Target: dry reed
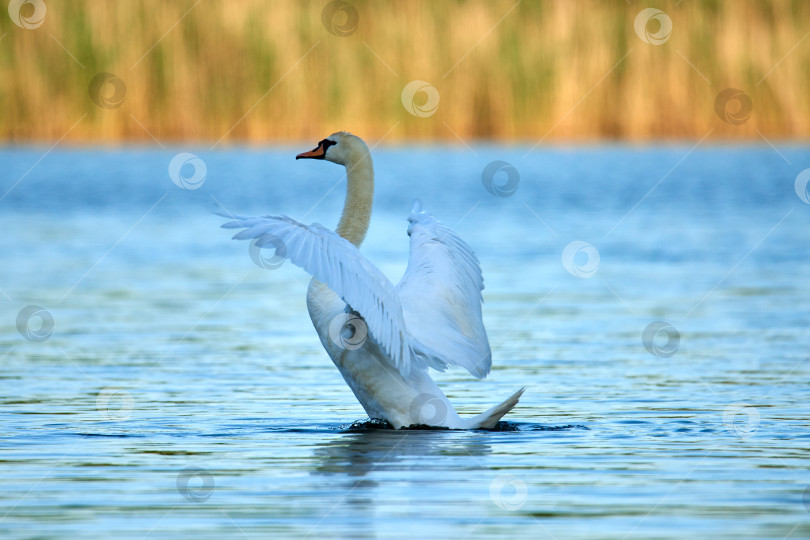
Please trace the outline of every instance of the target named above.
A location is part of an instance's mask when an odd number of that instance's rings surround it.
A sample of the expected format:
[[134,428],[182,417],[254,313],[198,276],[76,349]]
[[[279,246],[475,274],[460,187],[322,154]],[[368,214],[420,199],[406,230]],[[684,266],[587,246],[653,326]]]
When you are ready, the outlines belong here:
[[[321,20],[327,1],[195,0],[75,0],[65,3],[47,0],[47,17],[38,29],[21,29],[4,14],[0,19],[0,99],[0,137],[7,142],[39,140],[94,141],[207,141],[211,143],[316,138],[332,130],[347,129],[371,139],[485,139],[514,140],[700,138],[711,131],[711,138],[806,138],[810,134],[808,93],[810,72],[810,2],[799,0],[727,0],[674,2],[481,0],[352,1],[359,18],[356,31],[344,37],[331,34]],[[436,114],[423,118],[408,113],[400,100],[404,85],[415,79],[430,82],[441,96]],[[641,8],[658,7],[671,18],[673,31],[664,45],[644,43],[634,31],[634,20]],[[730,86],[749,95],[754,112],[739,126],[723,122],[715,112],[715,96]],[[89,98],[89,82],[100,72],[114,73],[126,83],[126,96],[119,108],[100,108]],[[337,12],[336,24],[352,24],[345,10]]]

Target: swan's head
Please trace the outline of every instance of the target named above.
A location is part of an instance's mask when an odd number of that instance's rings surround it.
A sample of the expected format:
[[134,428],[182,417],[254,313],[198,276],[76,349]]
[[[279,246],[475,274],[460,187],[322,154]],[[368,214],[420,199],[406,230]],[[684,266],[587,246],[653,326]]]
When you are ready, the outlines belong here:
[[346,166],[349,166],[358,162],[368,156],[369,151],[365,143],[358,137],[347,132],[336,132],[319,142],[317,147],[310,151],[301,153],[296,156],[296,159],[322,159]]

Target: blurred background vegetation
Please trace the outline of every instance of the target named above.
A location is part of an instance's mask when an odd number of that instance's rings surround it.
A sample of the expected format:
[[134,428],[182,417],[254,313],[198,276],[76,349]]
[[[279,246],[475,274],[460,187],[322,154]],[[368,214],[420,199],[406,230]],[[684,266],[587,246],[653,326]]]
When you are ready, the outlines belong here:
[[[178,141],[234,142],[317,138],[341,128],[375,139],[522,140],[701,138],[710,132],[710,138],[806,138],[810,132],[810,38],[810,3],[805,0],[687,0],[670,2],[626,0],[469,0],[351,0],[349,7],[319,1],[215,0],[72,0],[68,3],[45,0],[47,15],[39,28],[22,29],[7,15],[0,16],[0,137],[7,142],[44,141]],[[441,99],[435,114],[423,118],[407,113],[400,94],[411,80],[423,80],[436,87]],[[633,27],[638,12],[650,6],[664,11],[672,22],[671,37],[660,46],[643,42]],[[715,111],[715,96],[729,86],[744,91],[754,105],[750,118],[737,126],[723,121]],[[107,72],[121,79],[127,91],[121,102],[112,83],[95,89],[112,94],[114,109],[97,106],[91,98],[93,78]],[[31,17],[34,5],[22,4],[22,17]]]

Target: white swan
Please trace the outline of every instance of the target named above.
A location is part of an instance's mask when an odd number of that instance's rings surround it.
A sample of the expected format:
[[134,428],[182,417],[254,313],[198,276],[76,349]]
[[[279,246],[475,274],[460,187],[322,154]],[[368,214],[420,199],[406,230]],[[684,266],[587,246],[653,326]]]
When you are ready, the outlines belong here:
[[314,276],[306,293],[309,314],[324,347],[369,417],[387,420],[395,428],[422,425],[460,429],[493,428],[501,418],[517,404],[523,388],[502,403],[477,416],[462,419],[428,373],[428,367],[442,371],[449,365],[459,365],[480,379],[490,373],[491,353],[481,314],[483,281],[478,261],[470,248],[452,231],[421,210],[417,200],[409,218],[410,254],[407,270],[396,287],[358,249],[367,233],[372,207],[374,181],[372,160],[366,144],[359,137],[340,131],[319,142],[316,149],[299,154],[295,158],[324,159],[347,167],[347,195],[336,233],[318,224],[307,226],[285,216],[245,217],[222,213],[233,220],[222,227],[245,229],[235,235],[234,239],[255,239],[257,246],[282,244],[285,257]]

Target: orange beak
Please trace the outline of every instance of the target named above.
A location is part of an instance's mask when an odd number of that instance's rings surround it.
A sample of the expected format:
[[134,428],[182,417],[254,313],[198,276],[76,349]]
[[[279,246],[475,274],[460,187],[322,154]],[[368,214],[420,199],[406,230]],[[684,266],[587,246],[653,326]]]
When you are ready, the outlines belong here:
[[305,152],[296,155],[296,159],[307,159],[305,158],[314,159],[324,159],[326,150],[321,142],[315,149]]

